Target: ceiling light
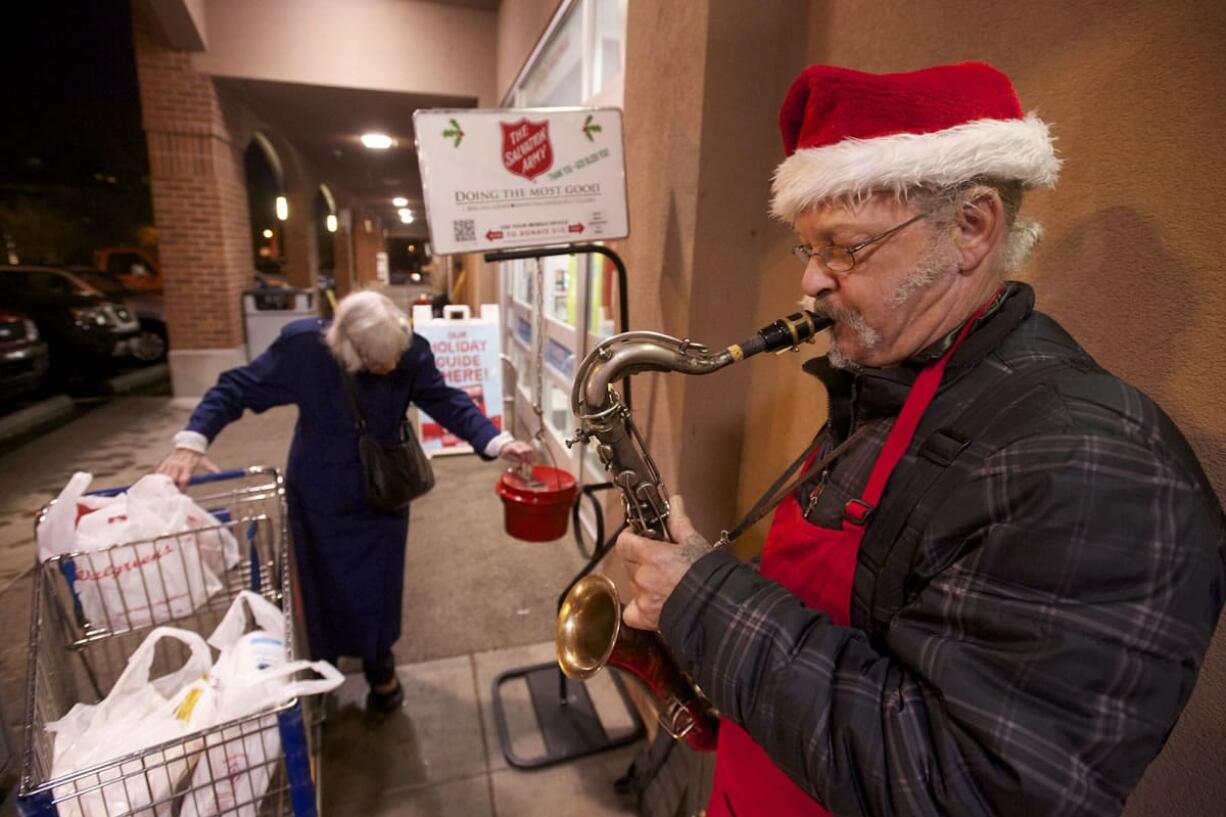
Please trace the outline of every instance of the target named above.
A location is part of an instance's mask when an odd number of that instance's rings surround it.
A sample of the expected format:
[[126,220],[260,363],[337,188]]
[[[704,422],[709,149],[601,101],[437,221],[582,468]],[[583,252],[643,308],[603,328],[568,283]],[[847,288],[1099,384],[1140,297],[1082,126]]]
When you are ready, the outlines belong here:
[[392,199],[393,205],[398,208],[403,208],[407,206],[408,202],[407,198],[401,196],[397,196]]
[[360,138],[363,145],[368,149],[383,150],[390,148],[395,144],[391,137],[385,134],[379,133],[365,133]]
[[412,223],[414,219],[412,212],[407,208],[402,208],[397,211],[401,221],[406,224]]
[[273,231],[267,228],[263,230],[262,234],[265,239],[271,239],[273,236]]
[[275,202],[276,217],[281,221],[287,221],[289,213],[287,197],[283,196],[277,196]]
[[337,231],[338,221],[336,214],[327,214],[325,221],[327,232],[334,233]]

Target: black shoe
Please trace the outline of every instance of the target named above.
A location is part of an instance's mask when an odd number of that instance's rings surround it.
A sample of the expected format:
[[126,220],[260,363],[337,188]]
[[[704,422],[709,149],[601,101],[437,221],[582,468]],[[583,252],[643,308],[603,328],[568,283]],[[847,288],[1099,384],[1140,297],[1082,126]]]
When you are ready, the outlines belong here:
[[368,692],[366,703],[367,712],[374,714],[389,714],[399,710],[404,702],[404,690],[398,679],[395,688],[386,692],[378,692],[372,689]]

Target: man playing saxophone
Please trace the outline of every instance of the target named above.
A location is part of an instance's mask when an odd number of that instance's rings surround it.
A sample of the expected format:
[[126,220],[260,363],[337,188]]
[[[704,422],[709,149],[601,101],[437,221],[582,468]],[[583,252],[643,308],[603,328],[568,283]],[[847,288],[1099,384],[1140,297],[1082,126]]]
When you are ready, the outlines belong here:
[[778,505],[757,571],[696,531],[675,497],[667,524],[675,545],[624,532],[616,546],[632,577],[634,596],[623,613],[627,626],[656,630],[722,714],[709,815],[1114,815],[1157,754],[1189,696],[1223,604],[1226,528],[1220,503],[1181,433],[1150,399],[1101,369],[1053,319],[1035,310],[1033,289],[1010,278],[1038,236],[1038,228],[1018,217],[1024,189],[1054,186],[1060,167],[1046,123],[1023,111],[1008,77],[984,63],[964,63],[902,74],[876,75],[826,66],[807,68],[792,85],[779,116],[787,156],[775,173],[772,210],[797,233],[803,291],[833,323],[828,354],[804,365],[829,391],[829,414],[805,466],[814,472]]

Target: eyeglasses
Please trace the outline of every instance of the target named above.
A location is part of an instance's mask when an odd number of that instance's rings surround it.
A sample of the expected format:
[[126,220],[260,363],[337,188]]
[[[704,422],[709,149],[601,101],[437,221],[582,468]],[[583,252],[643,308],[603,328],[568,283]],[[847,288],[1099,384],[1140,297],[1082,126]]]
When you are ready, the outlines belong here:
[[828,272],[842,274],[848,273],[854,268],[856,261],[855,254],[873,244],[882,241],[915,222],[929,215],[931,211],[925,211],[883,232],[851,246],[830,244],[815,248],[802,244],[795,245],[791,251],[807,266],[812,259],[816,258]]

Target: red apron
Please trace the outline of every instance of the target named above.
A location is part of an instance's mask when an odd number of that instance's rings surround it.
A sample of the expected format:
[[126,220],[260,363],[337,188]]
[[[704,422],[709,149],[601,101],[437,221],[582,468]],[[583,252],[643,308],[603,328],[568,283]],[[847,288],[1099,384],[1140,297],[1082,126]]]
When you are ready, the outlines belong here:
[[[923,414],[937,392],[947,362],[982,312],[982,308],[965,324],[955,341],[940,359],[919,373],[875,463],[861,498],[848,501],[841,529],[824,529],[806,521],[794,492],[776,510],[761,558],[761,575],[780,583],[810,607],[824,611],[837,626],[849,626],[851,595],[858,555],[869,513],[875,508],[894,469],[909,446]],[[747,733],[728,718],[721,719],[712,794],[707,810],[708,817],[751,817],[755,815],[829,817],[829,812],[790,780]]]

